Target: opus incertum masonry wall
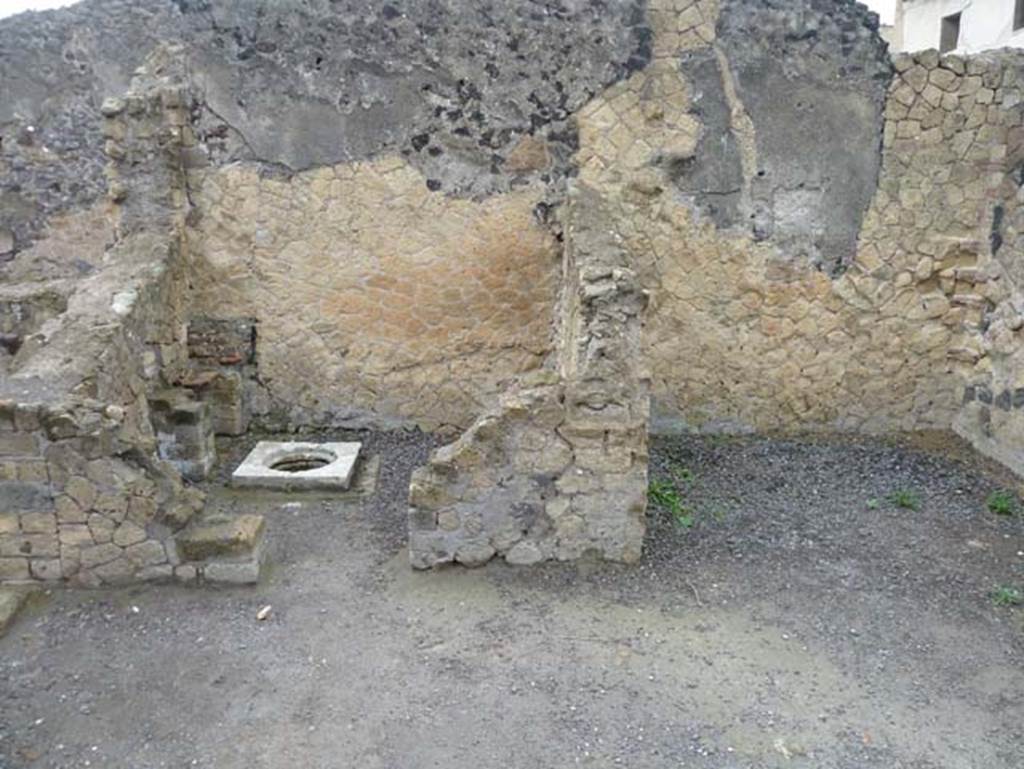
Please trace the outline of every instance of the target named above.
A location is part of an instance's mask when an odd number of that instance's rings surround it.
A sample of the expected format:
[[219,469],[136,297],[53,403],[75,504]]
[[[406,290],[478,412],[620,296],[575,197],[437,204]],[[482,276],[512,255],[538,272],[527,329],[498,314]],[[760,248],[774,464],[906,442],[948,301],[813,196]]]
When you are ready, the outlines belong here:
[[[214,435],[316,426],[417,425],[452,437],[412,479],[409,541],[414,565],[481,562],[497,555],[519,564],[584,554],[635,561],[643,539],[647,431],[835,430],[877,434],[951,428],[1019,472],[1024,469],[1022,191],[1024,187],[1023,56],[1009,50],[967,59],[932,52],[889,58],[872,13],[845,0],[654,0],[610,3],[458,2],[349,2],[184,0],[87,0],[65,10],[5,18],[0,32],[0,580],[58,580],[87,585],[155,578],[202,579],[209,551],[196,544],[203,500],[193,483],[210,471]],[[225,523],[246,566],[208,572],[253,574],[262,522]]]

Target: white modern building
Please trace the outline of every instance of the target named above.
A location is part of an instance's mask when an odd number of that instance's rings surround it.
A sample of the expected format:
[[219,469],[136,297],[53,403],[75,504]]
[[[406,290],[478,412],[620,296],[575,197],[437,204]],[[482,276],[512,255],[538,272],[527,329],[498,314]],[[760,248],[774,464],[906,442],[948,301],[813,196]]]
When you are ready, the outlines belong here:
[[1024,0],[896,0],[893,26],[886,36],[895,50],[914,51],[932,48],[945,52],[973,53],[989,49],[1005,47],[1024,47]]

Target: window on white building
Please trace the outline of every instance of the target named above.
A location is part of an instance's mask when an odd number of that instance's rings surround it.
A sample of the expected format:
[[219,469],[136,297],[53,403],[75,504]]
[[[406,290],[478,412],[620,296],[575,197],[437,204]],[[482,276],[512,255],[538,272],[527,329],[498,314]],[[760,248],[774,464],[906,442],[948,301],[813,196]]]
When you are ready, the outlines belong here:
[[1024,0],[1015,0],[1015,8],[1013,29],[1018,30],[1024,27]]
[[957,13],[942,18],[941,22],[940,41],[939,52],[947,52],[956,49],[959,43],[961,17],[961,13]]

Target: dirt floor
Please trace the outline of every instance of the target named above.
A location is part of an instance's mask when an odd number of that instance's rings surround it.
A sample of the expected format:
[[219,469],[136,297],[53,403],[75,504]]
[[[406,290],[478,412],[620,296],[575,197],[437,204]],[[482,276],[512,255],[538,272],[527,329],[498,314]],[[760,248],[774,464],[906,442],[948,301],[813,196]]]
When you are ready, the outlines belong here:
[[[680,516],[654,510],[645,560],[637,566],[591,565],[411,572],[404,552],[405,488],[409,471],[429,450],[429,440],[414,434],[366,435],[368,451],[382,458],[376,494],[360,501],[219,492],[215,504],[267,514],[273,565],[264,584],[253,588],[195,589],[165,585],[115,591],[56,593],[21,618],[0,642],[0,767],[176,767],[338,769],[645,767],[872,769],[1020,769],[1024,764],[1024,608],[997,606],[988,594],[999,585],[1024,587],[1024,520],[988,512],[986,496],[1009,480],[980,462],[923,450],[872,443],[689,439],[656,441],[652,459],[655,478],[674,485]],[[889,497],[902,490],[905,503],[919,502],[917,510],[897,507]],[[255,619],[265,604],[273,607],[268,620]]]

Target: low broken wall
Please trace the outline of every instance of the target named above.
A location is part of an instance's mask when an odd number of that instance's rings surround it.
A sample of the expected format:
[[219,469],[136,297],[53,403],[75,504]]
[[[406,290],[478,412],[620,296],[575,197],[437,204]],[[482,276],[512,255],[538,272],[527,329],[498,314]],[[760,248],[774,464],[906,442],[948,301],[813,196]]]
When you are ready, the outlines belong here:
[[194,568],[181,564],[173,537],[202,506],[203,494],[184,485],[176,467],[158,458],[158,438],[151,419],[148,395],[187,365],[187,263],[181,235],[184,195],[181,154],[189,146],[188,111],[172,56],[158,50],[124,99],[104,103],[109,206],[84,217],[95,229],[78,243],[59,230],[4,265],[7,290],[17,297],[56,294],[64,300],[57,313],[19,330],[19,348],[5,360],[0,387],[0,581],[65,581],[77,585],[122,584],[145,579],[195,578]]
[[145,235],[123,241],[109,255],[118,265],[82,282],[69,298],[67,310],[38,331],[48,338],[0,384],[0,581],[67,581],[75,585],[92,586],[171,577],[179,560],[172,537],[202,505],[202,494],[183,485],[176,469],[156,458],[156,439],[150,419],[147,396],[160,372],[158,360],[184,356],[182,314],[185,283],[181,259],[166,240]]
[[557,365],[551,370],[525,376],[500,397],[499,405],[481,415],[457,441],[434,452],[427,464],[414,472],[410,483],[409,544],[411,563],[417,569],[453,562],[478,567],[497,554],[512,564],[527,565],[550,559],[572,560],[587,556],[630,563],[639,559],[642,550],[647,492],[648,381],[639,339],[647,300],[621,236],[611,224],[611,214],[602,198],[587,187],[572,185],[569,196],[560,301],[557,316]]

